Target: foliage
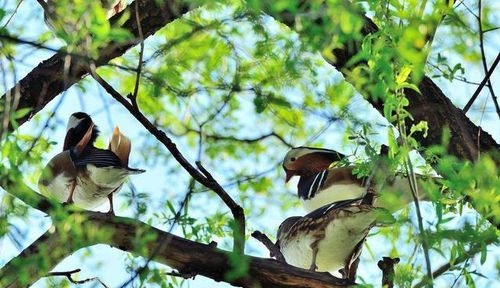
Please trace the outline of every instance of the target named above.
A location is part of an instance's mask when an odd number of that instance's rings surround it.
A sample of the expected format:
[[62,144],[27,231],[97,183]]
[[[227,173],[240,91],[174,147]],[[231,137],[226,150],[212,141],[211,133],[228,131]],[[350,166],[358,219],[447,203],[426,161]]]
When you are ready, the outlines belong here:
[[[211,3],[189,12],[144,41],[145,48],[142,60],[137,46],[97,71],[124,95],[132,93],[136,84],[138,61],[143,60],[137,100],[141,112],[175,141],[190,162],[200,161],[244,209],[247,220],[247,236],[258,228],[274,238],[280,220],[299,211],[293,188],[283,186],[281,160],[291,146],[309,145],[336,149],[350,156],[348,162],[356,164],[358,176],[369,176],[381,143],[389,144],[389,171],[411,175],[413,169],[429,176],[439,172],[442,179],[437,182],[425,181],[423,192],[432,202],[421,205],[424,230],[420,229],[414,206],[397,213],[395,225],[374,230],[367,243],[372,259],[364,253],[360,271],[364,285],[377,285],[381,276],[369,271],[382,256],[398,256],[403,260],[396,268],[396,285],[409,288],[426,277],[422,244],[428,244],[434,270],[442,263],[451,262],[450,275],[464,286],[474,287],[478,283],[499,283],[494,279],[483,279],[483,274],[496,275],[500,263],[489,254],[498,255],[498,232],[486,220],[500,221],[500,184],[496,164],[500,155],[482,155],[475,164],[448,156],[446,138],[441,145],[424,150],[417,140],[433,132],[426,122],[415,123],[408,132],[403,125],[414,118],[406,109],[411,100],[402,92],[406,89],[415,90],[425,73],[455,83],[464,79],[471,64],[480,65],[481,56],[469,0],[456,5],[451,1],[305,1],[264,1],[248,0]],[[133,163],[152,172],[151,183],[134,182],[119,193],[120,213],[198,242],[218,242],[220,248],[229,248],[232,236],[232,216],[216,195],[192,179],[154,137],[128,119],[134,138]],[[95,1],[55,1],[59,21],[52,32],[43,29],[40,9],[21,8],[38,17],[29,24],[39,26],[29,34],[31,41],[97,60],[100,50],[111,42],[129,41],[132,35],[119,27],[130,16],[127,12],[113,26],[106,19],[106,11]],[[41,168],[60,147],[65,119],[57,114],[73,113],[77,105],[67,104],[61,108],[58,103],[35,116],[27,129],[10,132],[0,128],[0,182],[36,184]],[[19,251],[36,238],[28,231],[34,218],[48,227],[48,222],[11,194],[3,193],[0,209],[0,240],[11,239]],[[170,269],[154,264],[141,271],[145,261],[129,255],[122,282],[141,270],[135,282],[138,287],[185,287],[192,281],[165,275]],[[40,59],[26,56],[32,48],[0,39],[0,61],[5,91],[16,81],[25,57],[30,59],[28,72]],[[84,219],[72,219],[62,207],[51,221],[67,241],[78,247],[84,247],[86,236],[109,237],[105,230],[84,228]],[[110,118],[124,111],[107,104],[95,104],[103,93],[92,81],[80,81],[81,88],[68,91],[80,98],[89,112]],[[0,7],[0,32],[24,40],[28,29],[19,23],[25,16],[15,10],[14,0],[5,7]],[[325,61],[335,61],[332,49],[349,46],[359,42],[361,49],[348,63],[344,78]],[[494,29],[499,23],[492,15],[499,5],[483,3],[483,29]],[[248,270],[246,259],[232,254],[229,259],[235,269],[226,273],[228,278],[244,275]],[[157,240],[147,231],[138,231],[133,245],[145,250]],[[374,113],[358,93],[384,102],[384,120]],[[23,109],[10,113],[0,106],[6,121],[17,129],[16,121],[31,111]],[[369,14],[380,30],[363,37],[363,13]],[[293,31],[259,11],[282,16],[284,21],[293,16]],[[247,253],[267,255],[257,244],[247,241]],[[50,278],[39,285],[63,287],[70,284]],[[99,262],[98,250],[90,249],[83,259]],[[15,20],[3,26],[12,14]],[[47,53],[39,46],[34,52]],[[477,252],[480,264],[473,263]],[[45,265],[42,256],[36,264]],[[471,210],[470,202],[480,214]],[[0,258],[2,264],[9,259]]]

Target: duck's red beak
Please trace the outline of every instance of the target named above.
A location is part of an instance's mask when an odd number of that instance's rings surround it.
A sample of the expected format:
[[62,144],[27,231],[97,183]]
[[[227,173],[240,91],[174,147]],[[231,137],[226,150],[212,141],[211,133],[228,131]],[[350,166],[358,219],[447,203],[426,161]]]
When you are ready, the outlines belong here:
[[289,182],[289,181],[292,177],[296,175],[295,171],[293,170],[291,170],[285,169],[286,175],[285,183]]

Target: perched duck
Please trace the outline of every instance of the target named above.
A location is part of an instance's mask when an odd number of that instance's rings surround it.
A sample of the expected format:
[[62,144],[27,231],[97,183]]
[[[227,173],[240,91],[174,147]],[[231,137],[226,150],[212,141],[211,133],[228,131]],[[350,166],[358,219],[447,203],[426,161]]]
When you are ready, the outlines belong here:
[[370,229],[377,223],[378,219],[382,219],[386,222],[392,221],[387,211],[382,208],[375,208],[369,204],[364,204],[362,198],[334,202],[321,207],[302,217],[298,216],[290,217],[283,221],[278,229],[276,245],[280,250],[288,264],[310,270],[330,272],[336,276],[340,275],[344,278],[354,280],[359,257],[366,237]]
[[[286,174],[286,183],[295,175],[300,176],[298,184],[298,196],[303,202],[305,209],[309,212],[323,206],[337,201],[362,197],[366,190],[366,178],[358,178],[353,174],[354,166],[337,167],[335,164],[345,158],[344,155],[333,150],[317,148],[303,147],[298,147],[290,150],[286,155],[283,162],[283,168]],[[385,182],[383,186],[384,191],[390,191],[390,193],[378,193],[376,205],[394,211],[401,208],[413,200],[409,183],[407,178],[398,176]]]
[[94,143],[100,132],[88,114],[82,112],[78,112],[71,115],[68,122],[67,131],[62,152],[50,160],[43,172],[39,184],[42,193],[56,198],[59,202],[69,202],[86,209],[92,209],[102,204],[108,199],[110,206],[109,213],[114,214],[113,203],[113,194],[119,190],[129,175],[143,173],[145,170],[129,168],[128,161],[131,147],[130,140],[126,137],[116,127],[107,149],[95,148]]
[[[60,202],[72,202],[73,195],[76,184],[76,179],[78,175],[78,171],[73,160],[81,155],[83,151],[92,137],[97,137],[97,135],[93,135],[93,129],[88,129],[80,134],[80,141],[73,143],[73,144],[71,149],[66,149],[52,158],[43,170],[38,182],[39,188],[41,193],[47,196],[54,198]],[[67,145],[65,140],[64,148]],[[93,123],[89,125],[93,128]]]

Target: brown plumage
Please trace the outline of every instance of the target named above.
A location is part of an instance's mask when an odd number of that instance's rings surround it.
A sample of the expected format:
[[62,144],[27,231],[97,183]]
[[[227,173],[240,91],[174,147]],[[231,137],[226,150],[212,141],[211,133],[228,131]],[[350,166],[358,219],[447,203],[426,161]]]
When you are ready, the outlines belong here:
[[289,264],[306,269],[339,273],[345,278],[354,279],[357,263],[365,238],[369,231],[377,222],[379,215],[388,213],[383,209],[373,207],[367,204],[360,204],[361,199],[352,199],[354,200],[341,201],[321,207],[303,217],[295,216],[286,219],[279,227],[276,244]]
[[78,175],[79,171],[75,165],[73,158],[81,155],[91,140],[94,125],[92,122],[81,139],[70,149],[62,151],[52,158],[42,171],[38,184],[41,193],[47,196],[56,198],[60,202],[72,203]]
[[94,142],[98,136],[99,131],[88,114],[82,112],[72,113],[68,121],[66,137],[64,143],[63,151],[50,160],[43,172],[39,182],[39,187],[43,194],[56,198],[60,202],[75,203],[76,205],[86,209],[92,209],[102,204],[108,199],[110,206],[109,213],[114,214],[113,205],[113,193],[118,192],[129,175],[142,173],[146,171],[128,167],[131,144],[129,139],[116,128],[111,138],[108,149],[100,149],[94,146]]
[[[283,163],[283,167],[286,173],[286,181],[295,176],[300,176],[297,193],[299,197],[303,202],[306,211],[312,211],[326,204],[342,200],[358,198],[363,196],[366,191],[367,177],[358,178],[353,172],[355,166],[338,167],[336,163],[341,161],[345,156],[333,150],[305,147],[298,147],[290,150],[285,157]],[[375,191],[377,195],[377,201],[375,205],[395,211],[403,207],[407,204],[413,201],[412,194],[409,184],[408,178],[398,176],[387,179],[382,183],[377,183],[376,187],[383,191]],[[371,179],[371,183],[377,179]]]

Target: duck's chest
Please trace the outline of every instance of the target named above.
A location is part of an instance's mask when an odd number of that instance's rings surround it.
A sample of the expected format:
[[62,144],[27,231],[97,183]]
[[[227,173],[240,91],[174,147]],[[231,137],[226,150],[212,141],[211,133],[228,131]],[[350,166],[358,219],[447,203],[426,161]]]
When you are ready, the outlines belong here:
[[280,250],[285,258],[286,262],[291,265],[305,269],[309,269],[312,259],[312,252],[311,244],[316,240],[312,235],[304,234],[300,234],[283,241],[280,245]]

